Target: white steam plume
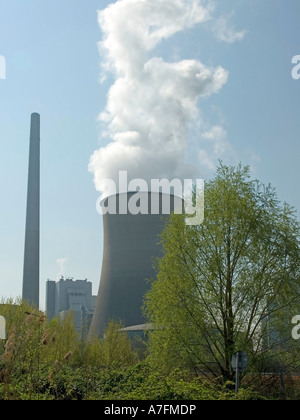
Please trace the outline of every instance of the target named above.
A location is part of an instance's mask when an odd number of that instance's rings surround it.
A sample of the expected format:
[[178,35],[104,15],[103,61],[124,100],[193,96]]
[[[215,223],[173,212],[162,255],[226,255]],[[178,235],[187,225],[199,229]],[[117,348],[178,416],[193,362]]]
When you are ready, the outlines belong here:
[[103,68],[114,75],[115,81],[109,91],[105,110],[98,118],[107,125],[106,136],[110,141],[107,145],[94,152],[90,159],[89,170],[93,173],[96,190],[105,192],[105,178],[118,180],[119,171],[127,170],[129,179],[142,178],[148,181],[154,178],[192,178],[195,174],[195,168],[185,163],[190,125],[198,115],[198,98],[218,92],[227,81],[228,73],[222,67],[210,68],[197,60],[185,60],[177,62],[166,62],[162,58],[149,55],[159,43],[177,33],[209,20],[213,9],[213,2],[200,0],[120,0],[98,13],[99,24],[103,33],[103,39],[99,46],[104,59]]
[[66,265],[68,261],[68,258],[60,258],[56,260],[56,261],[59,267],[59,273],[57,275],[57,281],[58,281],[65,275],[66,271]]

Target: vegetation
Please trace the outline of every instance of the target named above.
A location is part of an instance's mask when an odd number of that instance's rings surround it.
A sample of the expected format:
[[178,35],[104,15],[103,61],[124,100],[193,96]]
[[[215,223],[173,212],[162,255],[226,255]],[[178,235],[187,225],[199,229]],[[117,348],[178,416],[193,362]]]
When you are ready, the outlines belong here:
[[245,350],[250,358],[250,368],[252,372],[273,371],[272,364],[283,371],[297,368],[300,362],[298,344],[291,336],[291,320],[299,312],[300,268],[299,226],[292,209],[286,204],[280,206],[274,190],[250,179],[249,168],[240,166],[234,168],[220,165],[214,178],[206,184],[205,199],[205,222],[198,226],[186,226],[183,216],[173,215],[162,236],[164,255],[158,262],[158,275],[146,299],[146,312],[154,328],[150,335],[150,356],[153,367],[160,366],[168,372],[174,366],[191,369],[201,375],[219,378],[222,383],[235,380],[231,363],[232,355],[239,350]]
[[56,319],[49,323],[44,314],[20,301],[7,301],[0,306],[0,310],[7,320],[8,335],[6,342],[1,342],[0,353],[0,400],[178,400],[214,400],[259,399],[263,398],[251,388],[242,389],[238,397],[232,390],[231,384],[219,385],[213,382],[208,382],[185,371],[175,369],[167,375],[153,370],[147,360],[146,354],[138,353],[133,347],[133,343],[124,332],[120,332],[121,324],[109,323],[103,340],[96,339],[87,343],[82,342],[75,330],[72,314],[60,322]]
[[43,313],[39,312],[22,301],[5,301],[0,306],[0,313],[6,318],[8,335],[6,342],[0,349],[0,399],[38,399],[42,398],[59,399],[81,399],[88,396],[91,391],[98,389],[98,380],[103,382],[104,372],[124,369],[137,363],[138,359],[131,342],[125,333],[120,332],[121,324],[111,323],[107,327],[104,340],[95,339],[87,343],[82,341],[76,331],[72,312],[61,321],[55,319],[49,322]]
[[[110,322],[103,338],[84,342],[76,332],[72,314],[62,320],[56,319],[49,321],[44,314],[20,301],[2,301],[0,312],[7,320],[7,340],[0,342],[0,399],[102,400],[216,400],[299,399],[299,342],[291,338],[292,318],[299,313],[300,268],[299,226],[293,211],[287,204],[280,206],[274,190],[250,179],[248,167],[229,168],[220,164],[215,177],[206,184],[205,219],[201,226],[186,226],[182,215],[173,215],[162,236],[164,256],[157,261],[157,278],[152,281],[151,289],[145,298],[145,312],[153,328],[145,338],[129,339],[119,323]],[[249,357],[249,365],[242,379],[242,388],[237,396],[234,392],[234,374],[231,364],[232,355],[239,350],[245,350]]]

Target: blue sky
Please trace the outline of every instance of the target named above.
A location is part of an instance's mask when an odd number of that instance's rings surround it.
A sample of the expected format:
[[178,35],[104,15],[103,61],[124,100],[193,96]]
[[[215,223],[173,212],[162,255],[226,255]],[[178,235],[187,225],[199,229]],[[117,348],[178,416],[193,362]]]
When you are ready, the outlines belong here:
[[[107,107],[107,95],[118,76],[114,70],[106,71],[106,81],[99,83],[103,72],[104,52],[100,53],[96,44],[104,37],[97,19],[97,10],[104,10],[112,1],[55,0],[0,0],[0,55],[6,59],[6,80],[0,80],[0,186],[1,190],[0,227],[0,296],[17,296],[21,295],[23,262],[30,114],[37,111],[41,116],[41,305],[44,308],[46,278],[55,279],[60,273],[75,278],[86,278],[93,282],[93,292],[97,293],[101,271],[102,249],[102,221],[96,210],[96,201],[99,195],[93,181],[94,174],[87,170],[93,152],[110,143],[111,139],[105,139],[102,132],[109,128],[96,119]],[[275,187],[280,198],[300,210],[299,166],[300,100],[300,81],[292,78],[292,57],[300,54],[300,0],[217,0],[212,18],[166,37],[148,52],[149,58],[160,57],[167,63],[196,59],[209,68],[223,67],[228,73],[228,79],[217,92],[197,99],[198,115],[189,124],[186,160],[197,166],[199,178],[211,176],[218,157],[228,164],[242,163],[251,165],[253,176]],[[57,262],[65,259],[63,267]]]

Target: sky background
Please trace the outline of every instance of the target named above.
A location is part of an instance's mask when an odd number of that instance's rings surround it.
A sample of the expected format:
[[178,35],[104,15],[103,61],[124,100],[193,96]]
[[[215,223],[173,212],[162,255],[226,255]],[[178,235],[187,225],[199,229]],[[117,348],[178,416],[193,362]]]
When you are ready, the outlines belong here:
[[[134,49],[137,39],[134,35],[135,17],[142,23],[146,15],[143,9],[135,16],[135,3],[151,5],[151,1],[121,0],[106,16],[106,32],[98,23],[97,10],[106,10],[111,1],[81,0],[0,0],[0,53],[6,60],[6,80],[0,80],[0,188],[1,194],[0,217],[0,297],[16,297],[21,295],[24,245],[30,113],[37,112],[41,115],[41,275],[40,300],[42,309],[45,304],[45,284],[47,279],[56,280],[61,275],[82,279],[86,278],[93,283],[93,293],[97,293],[101,271],[103,237],[101,216],[96,212],[96,201],[99,196],[99,177],[120,169],[117,161],[105,159],[110,144],[122,130],[110,124],[118,112],[108,99],[108,94],[124,108],[129,95],[118,96],[116,81],[129,77],[125,70],[116,68],[116,64],[126,49]],[[192,60],[196,68],[199,62],[212,71],[212,81],[216,81],[212,70],[221,67],[228,76],[223,84],[207,95],[197,94],[181,116],[183,123],[179,128],[181,145],[170,175],[179,176],[181,161],[193,165],[193,175],[202,178],[211,178],[219,158],[226,164],[246,164],[251,166],[253,176],[276,187],[280,200],[286,201],[300,211],[299,163],[300,103],[300,81],[292,78],[292,57],[300,54],[300,0],[242,0],[208,1],[203,3],[215,7],[207,20],[192,24],[190,15],[172,35],[164,36],[148,49],[137,51],[145,55],[143,64],[157,56],[165,63],[181,63],[177,75],[182,75],[183,60]],[[130,81],[139,79],[140,102],[131,103],[128,109],[146,113],[143,97],[145,85],[140,82],[141,77],[130,72]],[[141,140],[143,147],[154,155],[153,139],[146,136]],[[156,97],[156,91],[164,80],[157,77],[157,84],[147,86],[151,98]],[[100,51],[97,44],[110,34],[113,43]],[[154,24],[168,25],[156,7]],[[162,154],[169,155],[163,136],[168,128],[167,123],[162,130]],[[124,28],[124,9],[129,12],[131,29]],[[186,9],[202,2],[177,0],[177,4],[186,5]],[[163,114],[165,122],[175,122],[171,111]],[[118,57],[112,53],[120,48],[120,39],[124,39],[122,54]],[[106,122],[99,120],[98,116],[110,110],[110,116]],[[99,158],[89,172],[88,167],[95,152]],[[189,79],[180,80],[177,87],[186,87]],[[157,0],[156,4],[169,5],[170,0]],[[127,145],[123,135],[122,143],[114,142],[116,147]],[[150,11],[146,23],[151,26],[151,15]],[[194,92],[190,89],[187,94],[191,100]],[[162,106],[162,100],[159,95],[156,102]],[[161,66],[155,75],[163,74]],[[174,84],[171,93],[178,94]],[[94,178],[97,174],[98,180],[95,189]],[[135,125],[131,115],[130,124]]]

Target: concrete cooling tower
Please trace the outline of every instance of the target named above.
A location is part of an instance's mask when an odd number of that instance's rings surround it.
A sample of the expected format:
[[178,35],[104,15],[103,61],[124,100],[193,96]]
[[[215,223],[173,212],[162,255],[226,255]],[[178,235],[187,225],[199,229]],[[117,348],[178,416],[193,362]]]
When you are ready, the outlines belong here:
[[[150,287],[148,279],[155,277],[155,271],[152,264],[156,258],[162,256],[162,247],[160,243],[160,237],[168,217],[163,203],[170,203],[169,215],[176,208],[182,205],[182,199],[167,194],[144,192],[148,210],[147,214],[120,214],[119,205],[126,193],[113,196],[116,201],[116,214],[103,214],[104,238],[104,246],[101,278],[96,306],[90,329],[90,337],[97,335],[102,336],[105,328],[110,320],[121,321],[125,327],[137,326],[147,322],[142,313],[143,298]],[[128,193],[125,199],[128,204],[134,193]]]

